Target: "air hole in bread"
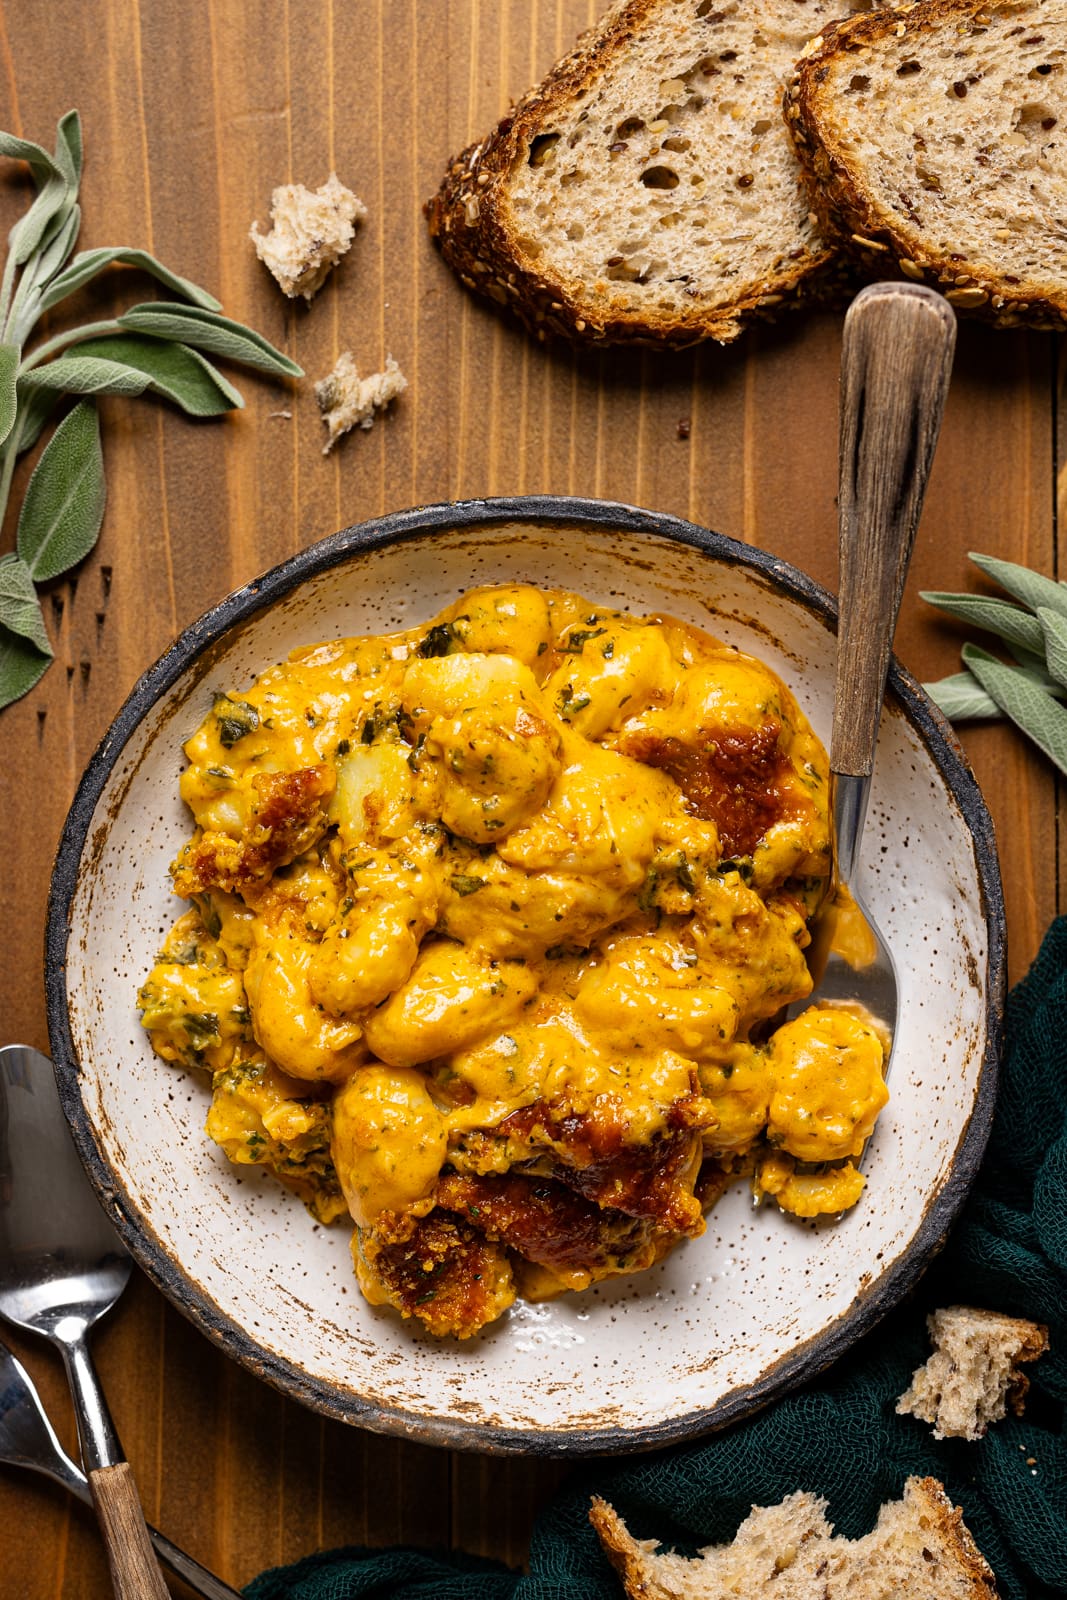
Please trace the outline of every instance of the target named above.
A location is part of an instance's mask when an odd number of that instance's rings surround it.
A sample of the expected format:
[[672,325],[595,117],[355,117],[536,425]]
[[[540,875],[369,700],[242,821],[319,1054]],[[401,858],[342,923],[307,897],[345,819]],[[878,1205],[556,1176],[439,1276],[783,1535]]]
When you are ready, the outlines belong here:
[[566,237],[570,240],[574,242],[580,241],[584,237],[585,231],[584,225],[576,221],[570,223],[566,229]]
[[870,85],[870,77],[862,74],[856,74],[851,77],[848,88],[848,92],[860,93],[866,91]]
[[536,136],[531,142],[528,159],[530,167],[541,167],[550,159],[560,138],[560,133],[552,132]]
[[1013,117],[1013,131],[1024,135],[1029,140],[1040,143],[1044,142],[1042,136],[1056,126],[1057,118],[1048,103],[1032,102],[1021,106]]
[[676,153],[683,153],[689,150],[692,142],[688,139],[678,135],[674,135],[662,141],[662,150],[669,150]]
[[646,125],[643,119],[638,116],[632,116],[624,119],[619,123],[615,130],[616,137],[620,139],[629,139],[644,129]]
[[606,265],[606,275],[609,279],[631,282],[647,282],[654,272],[654,263],[646,256],[635,256],[630,259],[611,257]]
[[646,187],[652,189],[671,190],[677,187],[680,181],[678,174],[671,167],[663,165],[656,165],[645,170],[640,176],[641,183]]
[[752,129],[752,134],[757,137],[760,137],[769,131],[774,125],[771,119],[761,118],[754,123]]
[[1034,67],[1027,76],[1032,79],[1046,77],[1058,69],[1059,63],[1043,63]]
[[901,77],[913,75],[922,71],[922,64],[917,60],[911,59],[902,63],[896,70],[896,74]]

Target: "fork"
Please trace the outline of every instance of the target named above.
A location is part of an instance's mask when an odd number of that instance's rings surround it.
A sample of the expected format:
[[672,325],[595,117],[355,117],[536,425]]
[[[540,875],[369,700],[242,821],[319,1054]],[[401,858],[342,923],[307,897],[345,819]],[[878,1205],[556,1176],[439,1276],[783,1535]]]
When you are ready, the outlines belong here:
[[845,318],[842,354],[839,453],[839,625],[831,751],[832,866],[829,891],[813,922],[809,961],[815,987],[804,1005],[843,1001],[862,1008],[887,1040],[887,1072],[899,1005],[896,973],[889,945],[854,885],[874,765],[875,750],[893,636],[947,394],[956,334],[956,317],[944,297],[921,285],[888,282],[869,285],[854,300]]
[[[89,1507],[93,1504],[88,1478],[63,1450],[30,1376],[6,1345],[0,1340],[0,1464],[25,1467],[52,1479]],[[204,1600],[240,1600],[239,1594],[152,1527],[148,1527],[149,1538],[159,1559]]]

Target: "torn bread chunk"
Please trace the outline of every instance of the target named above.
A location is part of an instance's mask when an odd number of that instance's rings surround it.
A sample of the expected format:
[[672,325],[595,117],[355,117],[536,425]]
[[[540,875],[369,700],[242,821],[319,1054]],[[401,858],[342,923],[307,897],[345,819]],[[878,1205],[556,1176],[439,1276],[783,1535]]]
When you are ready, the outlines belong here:
[[934,1438],[958,1437],[974,1441],[984,1435],[990,1423],[1003,1419],[1009,1404],[1016,1415],[1021,1415],[1029,1380],[1019,1369],[1019,1364],[1037,1359],[1048,1348],[1048,1329],[1028,1321],[973,1308],[956,1306],[934,1311],[926,1321],[935,1350],[925,1365],[915,1371],[910,1386],[897,1402],[897,1414],[910,1414],[934,1426]]
[[298,183],[276,187],[271,198],[271,232],[263,234],[255,221],[249,232],[259,259],[265,264],[284,293],[291,299],[301,294],[309,303],[332,269],[348,250],[354,237],[355,226],[366,218],[367,210],[361,200],[331,173],[325,184],[315,192]]
[[773,1508],[754,1507],[730,1545],[705,1548],[693,1559],[659,1550],[655,1541],[634,1539],[611,1505],[594,1498],[589,1517],[631,1600],[761,1600],[877,1600],[908,1596],[929,1600],[997,1600],[994,1576],[942,1485],[933,1478],[908,1478],[902,1499],[882,1505],[875,1528],[857,1541],[835,1536],[825,1517],[826,1501],[798,1491]]
[[315,384],[315,391],[324,422],[330,432],[322,453],[329,453],[338,438],[356,426],[368,431],[373,424],[377,412],[387,406],[409,385],[392,354],[387,356],[384,370],[361,379],[352,352],[344,352],[338,359],[332,372]]

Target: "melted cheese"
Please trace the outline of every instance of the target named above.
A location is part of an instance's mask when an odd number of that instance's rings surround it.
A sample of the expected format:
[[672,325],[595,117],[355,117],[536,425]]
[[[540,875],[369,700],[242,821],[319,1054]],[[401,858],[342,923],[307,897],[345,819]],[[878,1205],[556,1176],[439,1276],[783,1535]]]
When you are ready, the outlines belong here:
[[[810,991],[806,921],[825,887],[829,858],[826,757],[788,690],[766,666],[670,618],[635,618],[594,607],[577,595],[516,585],[470,591],[430,624],[401,633],[303,647],[248,687],[221,695],[189,743],[181,789],[197,829],[175,865],[175,887],[199,908],[178,923],[140,995],[146,1025],[161,1056],[232,1073],[218,1083],[208,1130],[235,1161],[264,1160],[289,1182],[314,1138],[325,1140],[350,1212],[366,1239],[355,1251],[368,1295],[390,1297],[375,1276],[388,1244],[374,1235],[381,1217],[402,1232],[432,1208],[440,1174],[580,1173],[613,1159],[656,1161],[677,1145],[674,1212],[690,1231],[701,1152],[720,1166],[761,1159],[765,1189],[790,1208],[836,1209],[857,1182],[844,1175],[815,1184],[795,1165],[856,1155],[883,1101],[881,1044],[857,1019],[819,1011],[753,1043],[749,1032]],[[609,1255],[604,1266],[532,1264],[515,1257],[522,1283],[540,1295],[626,1268]],[[647,1265],[673,1242],[668,1224],[621,1247],[620,1261]],[[723,860],[729,830],[752,843],[748,853]]]

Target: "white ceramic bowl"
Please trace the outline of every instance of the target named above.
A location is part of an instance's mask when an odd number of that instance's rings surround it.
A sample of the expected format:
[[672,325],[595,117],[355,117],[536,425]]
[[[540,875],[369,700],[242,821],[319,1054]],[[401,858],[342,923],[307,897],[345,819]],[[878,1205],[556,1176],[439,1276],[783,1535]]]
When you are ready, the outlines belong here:
[[327,1414],[374,1429],[461,1448],[501,1452],[605,1452],[650,1447],[733,1420],[824,1367],[876,1321],[915,1281],[955,1218],[984,1148],[992,1108],[1004,980],[1002,900],[990,819],[949,728],[913,681],[894,665],[858,882],[898,962],[901,1005],[887,1106],[867,1156],[868,1191],[842,1220],[803,1224],[768,1206],[755,1213],[740,1183],[711,1212],[705,1237],[679,1246],[658,1268],[543,1305],[518,1305],[476,1340],[440,1343],[362,1299],[352,1275],[347,1228],[316,1228],[300,1203],[255,1169],[235,1170],[202,1133],[209,1094],[205,1081],[159,1062],[137,1020],[135,992],[177,910],[166,869],[190,825],[177,796],[183,744],[219,690],[238,689],[296,645],[333,636],[411,627],[475,584],[518,580],[576,589],[597,603],[676,614],[765,659],[791,686],[819,732],[828,740],[832,706],[834,609],[826,593],[785,563],[676,519],[600,502],[530,499],[436,506],[397,514],[329,537],[225,600],[191,627],[139,682],[89,765],[67,823],[55,866],[48,932],[49,1022],[61,1097],[82,1156],[103,1203],[148,1275],[212,1340],[281,1389]]

